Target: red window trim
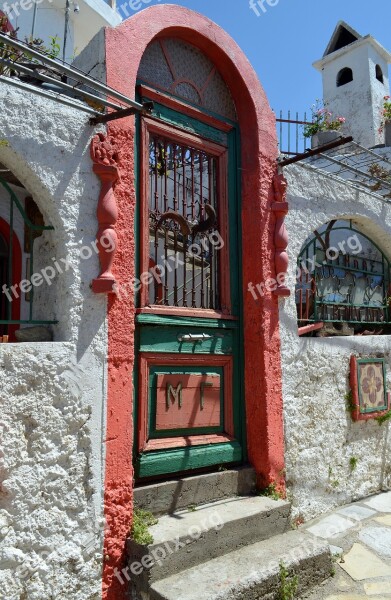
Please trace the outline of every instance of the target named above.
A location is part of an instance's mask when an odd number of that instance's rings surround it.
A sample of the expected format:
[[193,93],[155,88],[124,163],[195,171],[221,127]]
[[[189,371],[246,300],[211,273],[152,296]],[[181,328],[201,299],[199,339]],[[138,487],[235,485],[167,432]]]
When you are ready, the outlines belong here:
[[[14,230],[12,238],[13,242],[12,263],[12,280],[11,285],[15,285],[19,284],[22,278],[22,255],[21,246],[18,238]],[[21,302],[21,293],[18,289],[19,297],[13,299],[11,309],[11,316],[12,320],[20,320]],[[10,245],[10,226],[5,220],[0,217],[0,231],[9,247]],[[16,342],[15,331],[19,329],[21,325],[9,325],[9,342]],[[3,293],[1,289],[0,293]]]

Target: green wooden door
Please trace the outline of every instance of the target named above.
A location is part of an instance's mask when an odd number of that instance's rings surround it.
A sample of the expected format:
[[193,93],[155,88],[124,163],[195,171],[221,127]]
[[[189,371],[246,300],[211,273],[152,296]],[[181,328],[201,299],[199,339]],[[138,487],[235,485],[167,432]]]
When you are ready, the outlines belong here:
[[240,297],[240,275],[241,251],[239,230],[240,198],[237,182],[238,131],[234,125],[224,131],[156,104],[153,116],[140,118],[138,130],[139,207],[138,222],[139,270],[136,285],[139,292],[136,322],[137,364],[135,375],[135,420],[137,427],[135,446],[136,473],[139,478],[158,476],[233,463],[240,463],[245,459],[244,426],[244,403],[242,389],[242,323]]

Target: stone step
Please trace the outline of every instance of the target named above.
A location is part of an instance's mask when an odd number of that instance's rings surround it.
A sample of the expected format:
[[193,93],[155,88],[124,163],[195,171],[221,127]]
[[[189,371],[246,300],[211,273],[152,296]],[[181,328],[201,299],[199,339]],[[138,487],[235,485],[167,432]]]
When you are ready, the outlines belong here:
[[[283,597],[291,597],[300,598],[303,594],[330,577],[332,569],[332,562],[328,544],[308,534],[295,531],[290,532],[241,548],[222,557],[216,558],[205,563],[153,583],[148,593],[142,596],[143,600],[271,600]],[[292,581],[292,577],[297,576],[297,593],[291,596],[281,594],[281,585],[280,566],[281,562],[288,571],[288,582]]]
[[255,470],[251,467],[242,467],[240,468],[227,470],[183,478],[136,487],[134,491],[134,498],[135,506],[151,512],[156,515],[170,514],[193,505],[197,505],[209,503],[225,498],[249,495],[254,492],[256,484]]
[[[236,497],[201,506],[193,512],[188,510],[161,517],[156,525],[149,528],[154,540],[150,546],[142,546],[128,539],[127,552],[130,572],[138,575],[136,584],[139,590],[147,591],[152,582],[180,572],[253,543],[266,539],[289,529],[290,502],[280,500],[276,501],[266,497],[252,496],[254,497]],[[139,563],[145,567],[137,570]]]

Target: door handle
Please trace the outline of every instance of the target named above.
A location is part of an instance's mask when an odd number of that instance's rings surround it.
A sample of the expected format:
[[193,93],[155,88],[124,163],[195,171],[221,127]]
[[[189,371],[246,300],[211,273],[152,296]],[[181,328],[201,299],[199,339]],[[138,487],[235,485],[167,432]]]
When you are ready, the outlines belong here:
[[208,340],[213,339],[213,336],[206,334],[187,334],[183,335],[179,335],[177,339],[178,339],[179,342],[197,342],[201,343],[204,341]]

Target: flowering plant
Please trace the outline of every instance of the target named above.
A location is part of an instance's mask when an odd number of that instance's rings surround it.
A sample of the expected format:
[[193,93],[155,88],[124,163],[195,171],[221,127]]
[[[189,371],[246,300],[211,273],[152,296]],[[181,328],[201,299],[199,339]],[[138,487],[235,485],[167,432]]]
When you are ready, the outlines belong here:
[[379,129],[379,133],[382,133],[387,122],[391,122],[391,103],[390,96],[384,96],[383,109],[382,107],[381,114],[381,124]]
[[332,112],[318,100],[312,107],[312,123],[305,125],[303,133],[304,137],[311,137],[317,133],[323,131],[339,130],[346,121],[345,117],[339,116],[334,116]]

